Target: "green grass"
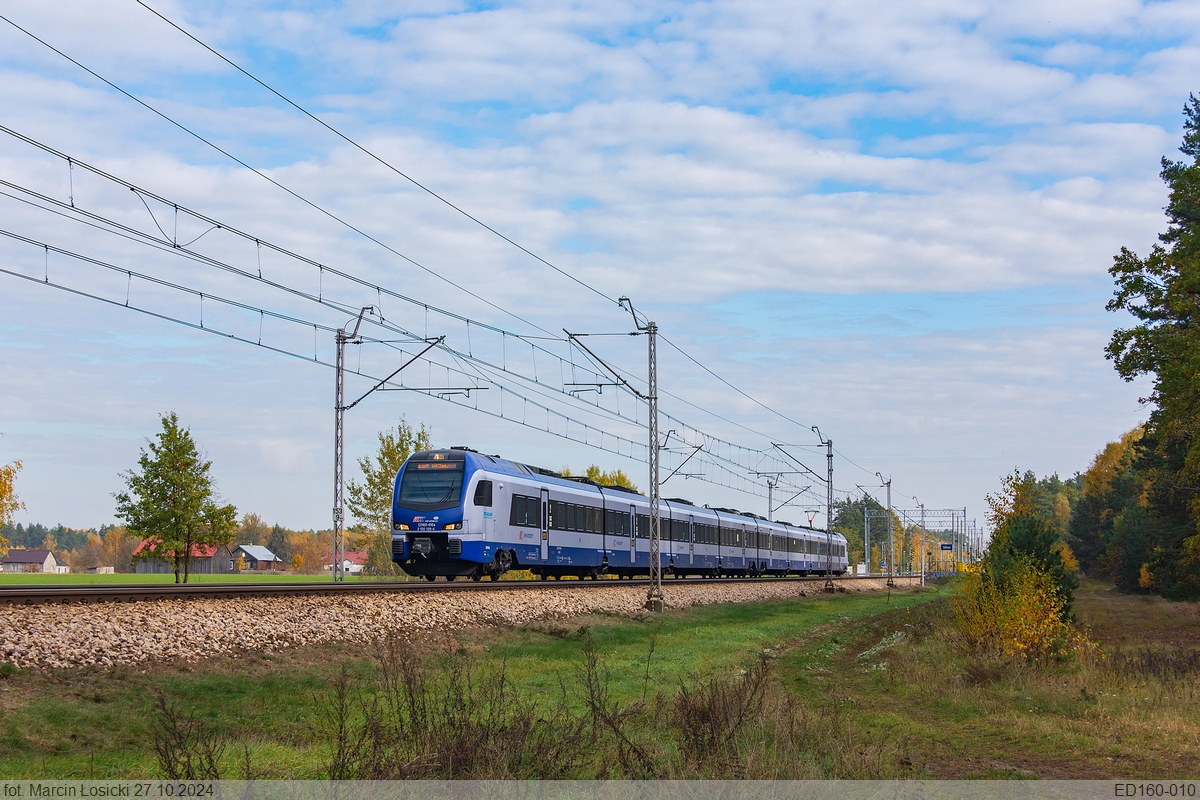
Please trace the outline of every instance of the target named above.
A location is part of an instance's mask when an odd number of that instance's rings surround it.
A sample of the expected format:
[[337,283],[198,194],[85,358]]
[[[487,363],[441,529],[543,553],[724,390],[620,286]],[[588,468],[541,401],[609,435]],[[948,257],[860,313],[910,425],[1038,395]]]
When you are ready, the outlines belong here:
[[[1107,653],[1103,658],[1040,669],[1018,664],[978,664],[952,650],[937,633],[948,610],[945,589],[877,594],[818,595],[793,601],[715,605],[631,618],[604,615],[501,629],[487,628],[417,640],[413,645],[435,659],[450,651],[468,652],[484,672],[503,664],[516,689],[546,703],[576,688],[582,650],[589,634],[611,677],[612,700],[626,704],[663,694],[665,715],[682,678],[732,676],[766,650],[775,662],[773,699],[797,703],[802,717],[781,717],[777,701],[747,741],[770,739],[784,718],[812,725],[801,763],[759,765],[755,774],[785,777],[1070,778],[1133,777],[1194,778],[1200,773],[1200,687],[1197,674],[1167,679],[1134,668],[1118,669],[1128,654],[1179,655],[1200,648],[1200,604],[1172,604],[1157,598],[1121,596],[1105,584],[1087,581],[1077,595],[1074,611]],[[319,724],[330,684],[346,669],[356,684],[370,687],[376,673],[370,647],[336,644],[210,660],[196,665],[163,664],[146,667],[0,674],[0,778],[154,777],[158,771],[152,748],[153,698],[161,691],[232,737],[227,767],[234,777],[242,746],[249,747],[259,777],[319,778],[331,751]],[[653,729],[653,717],[633,722],[631,731],[670,750],[668,731]]]
[[[251,654],[235,659],[214,659],[195,665],[163,665],[18,673],[0,681],[0,778],[148,777],[155,775],[151,728],[154,699],[160,690],[249,746],[264,777],[318,778],[329,752],[316,727],[324,694],[343,664],[362,679],[373,673],[370,648],[337,644],[273,654]],[[502,629],[484,629],[421,643],[431,654],[464,647],[492,664],[504,659],[514,684],[544,697],[559,692],[559,681],[572,682],[581,651],[580,625],[586,622],[611,674],[614,697],[625,700],[641,696],[652,639],[649,692],[671,692],[681,674],[704,670],[731,671],[764,648],[776,647],[821,627],[877,615],[887,609],[927,603],[933,594],[898,593],[891,595],[840,594],[783,602],[714,605],[634,619],[614,616]]]

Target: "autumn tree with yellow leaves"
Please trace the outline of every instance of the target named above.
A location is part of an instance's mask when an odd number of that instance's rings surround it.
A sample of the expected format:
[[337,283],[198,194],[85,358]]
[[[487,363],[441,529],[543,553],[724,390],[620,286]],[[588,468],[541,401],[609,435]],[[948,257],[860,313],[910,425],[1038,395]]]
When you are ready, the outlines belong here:
[[[22,467],[22,463],[18,460],[0,468],[0,526],[12,524],[14,514],[18,511],[23,510],[24,506],[18,499],[15,488],[16,476]],[[0,556],[7,553],[10,545],[9,541],[0,535]]]
[[[1058,492],[1047,492],[1046,481],[1039,481],[1032,472],[1015,471],[1003,478],[999,492],[988,496],[988,519],[994,532],[980,572],[959,577],[952,600],[951,637],[973,656],[989,656],[1041,663],[1069,657],[1092,646],[1085,636],[1075,630],[1070,612],[1073,590],[1078,587],[1077,562],[1059,530],[1062,511],[1057,505]],[[1046,503],[1048,494],[1055,500]]]

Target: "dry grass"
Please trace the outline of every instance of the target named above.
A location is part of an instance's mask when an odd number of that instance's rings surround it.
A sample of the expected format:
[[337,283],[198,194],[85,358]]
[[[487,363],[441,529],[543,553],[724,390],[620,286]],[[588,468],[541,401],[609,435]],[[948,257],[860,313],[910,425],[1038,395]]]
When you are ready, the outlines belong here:
[[[1105,584],[1088,583],[1077,593],[1075,607],[1079,622],[1099,644],[1099,649],[1062,662],[1038,665],[1003,657],[968,656],[945,646],[938,635],[946,609],[939,603],[882,620],[847,643],[845,656],[832,660],[833,674],[842,667],[840,686],[852,694],[861,709],[871,709],[859,721],[871,731],[889,724],[921,772],[932,777],[1024,777],[1087,778],[1128,776],[1195,777],[1200,773],[1200,620],[1196,605],[1114,594]],[[865,659],[848,657],[903,631],[902,641]],[[809,672],[808,691],[825,685],[821,673]]]

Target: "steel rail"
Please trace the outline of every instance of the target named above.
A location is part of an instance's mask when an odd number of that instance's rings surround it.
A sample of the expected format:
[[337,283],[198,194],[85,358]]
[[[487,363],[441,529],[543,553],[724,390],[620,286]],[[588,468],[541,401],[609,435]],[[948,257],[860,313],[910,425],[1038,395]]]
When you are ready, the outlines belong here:
[[[311,596],[349,596],[365,594],[394,593],[528,590],[563,588],[644,587],[647,579],[620,580],[600,579],[596,580],[545,580],[422,582],[319,583],[310,582],[243,584],[218,583],[196,584],[46,585],[0,586],[0,604],[29,605],[51,603],[145,602],[159,600],[240,599]],[[823,582],[825,576],[783,577],[687,578],[687,583],[696,582],[704,585],[739,583]],[[835,581],[880,580],[880,576],[843,575]],[[666,582],[666,586],[682,584],[682,580]]]

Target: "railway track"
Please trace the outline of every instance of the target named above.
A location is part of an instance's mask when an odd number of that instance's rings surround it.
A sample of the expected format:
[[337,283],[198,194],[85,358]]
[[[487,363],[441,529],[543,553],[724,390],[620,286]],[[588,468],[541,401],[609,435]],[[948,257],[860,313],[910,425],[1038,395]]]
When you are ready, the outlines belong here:
[[[520,590],[532,590],[570,587],[579,589],[649,585],[646,579],[624,580],[602,579],[591,581],[578,580],[562,581],[521,580],[513,581],[416,582],[324,583],[306,582],[262,584],[162,584],[9,586],[0,588],[0,604],[30,605],[52,603],[107,603],[141,602],[165,599],[191,600],[206,599],[248,599],[264,597],[347,596],[364,594]],[[664,589],[676,583],[731,584],[742,583],[825,582],[825,576],[792,577],[734,578],[664,580]],[[832,578],[836,582],[869,580],[882,581],[884,576],[845,576]],[[896,583],[907,583],[912,579],[896,577]]]

